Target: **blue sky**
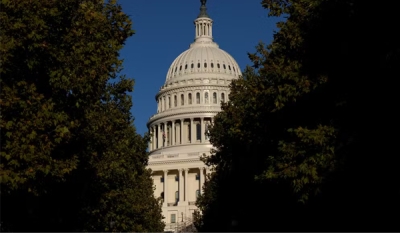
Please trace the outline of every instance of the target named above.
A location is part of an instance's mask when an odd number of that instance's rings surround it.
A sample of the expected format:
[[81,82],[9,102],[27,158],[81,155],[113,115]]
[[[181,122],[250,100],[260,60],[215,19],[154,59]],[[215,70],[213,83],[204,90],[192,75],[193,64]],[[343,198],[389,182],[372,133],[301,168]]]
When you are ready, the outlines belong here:
[[[143,135],[147,130],[146,124],[150,116],[156,113],[156,105],[155,96],[159,89],[164,83],[169,67],[177,56],[188,48],[194,39],[194,26],[193,22],[199,13],[200,0],[119,0],[124,12],[131,17],[135,34],[127,40],[126,44],[119,54],[124,61],[124,68],[121,73],[135,79],[135,86],[132,94],[133,106],[131,111],[135,119],[134,123],[139,134]],[[213,33],[214,41],[224,50],[233,56],[243,71],[246,66],[251,64],[246,53],[255,51],[255,47],[259,41],[270,43],[277,23],[280,19],[267,16],[267,11],[261,7],[261,0],[207,0],[208,13],[213,20]]]

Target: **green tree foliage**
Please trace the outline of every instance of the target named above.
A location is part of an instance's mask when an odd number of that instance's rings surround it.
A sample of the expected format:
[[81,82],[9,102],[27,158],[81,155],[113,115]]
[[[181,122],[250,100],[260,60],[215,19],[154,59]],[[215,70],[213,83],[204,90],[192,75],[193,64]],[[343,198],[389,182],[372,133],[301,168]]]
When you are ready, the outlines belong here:
[[216,148],[211,157],[203,158],[207,164],[214,167],[215,172],[205,186],[203,195],[197,203],[203,215],[197,217],[196,225],[200,231],[302,231],[383,230],[393,230],[397,225],[400,190],[400,175],[396,167],[395,144],[390,132],[396,123],[395,79],[400,77],[399,68],[399,37],[395,31],[396,26],[393,7],[386,1],[373,4],[367,1],[349,0],[262,0],[262,6],[268,10],[271,16],[285,16],[286,20],[277,24],[279,31],[275,32],[273,42],[267,46],[261,43],[256,48],[256,53],[248,55],[254,65],[245,69],[242,78],[232,82],[228,103],[222,105],[223,111],[215,117],[215,123],[210,131],[211,141]]
[[163,230],[160,202],[154,198],[152,180],[146,167],[148,159],[146,151],[148,136],[142,137],[136,133],[131,112],[132,100],[128,93],[133,91],[134,80],[118,75],[122,68],[122,61],[118,57],[126,39],[133,34],[132,23],[116,1],[88,0],[73,0],[53,1],[29,0],[17,1],[1,0],[0,12],[1,76],[1,120],[1,158],[0,173],[2,208],[1,230],[20,231],[127,231],[154,232]]

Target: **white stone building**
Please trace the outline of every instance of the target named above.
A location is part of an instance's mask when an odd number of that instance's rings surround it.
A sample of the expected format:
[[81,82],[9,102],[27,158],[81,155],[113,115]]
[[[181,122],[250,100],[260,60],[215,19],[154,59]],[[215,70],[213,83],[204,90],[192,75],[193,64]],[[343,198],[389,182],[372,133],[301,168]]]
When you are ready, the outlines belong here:
[[191,223],[193,213],[196,208],[195,203],[197,196],[201,194],[206,175],[211,171],[199,158],[204,154],[209,155],[212,147],[206,134],[207,128],[213,121],[213,117],[221,110],[220,103],[228,100],[229,90],[228,86],[232,79],[238,78],[241,74],[238,64],[228,53],[220,49],[218,45],[213,41],[212,30],[213,21],[207,14],[204,0],[202,0],[199,16],[194,20],[195,28],[195,39],[190,48],[179,55],[173,62],[168,71],[165,83],[160,89],[156,96],[157,106],[157,114],[150,117],[147,125],[152,136],[149,145],[150,156],[149,161],[149,167],[153,171],[152,175],[155,186],[155,197],[163,197],[163,205],[162,209],[166,226],[166,231],[175,231],[183,226]]

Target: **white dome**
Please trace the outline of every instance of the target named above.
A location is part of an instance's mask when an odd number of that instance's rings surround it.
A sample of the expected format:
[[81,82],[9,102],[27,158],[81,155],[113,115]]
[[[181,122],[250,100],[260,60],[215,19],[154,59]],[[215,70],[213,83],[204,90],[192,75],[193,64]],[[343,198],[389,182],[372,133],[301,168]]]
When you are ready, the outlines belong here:
[[216,43],[209,40],[198,40],[191,44],[190,48],[179,55],[173,62],[168,71],[166,78],[166,84],[170,82],[176,81],[191,77],[192,75],[207,74],[215,74],[219,76],[231,76],[231,78],[238,78],[241,74],[239,66],[232,56],[220,48]]

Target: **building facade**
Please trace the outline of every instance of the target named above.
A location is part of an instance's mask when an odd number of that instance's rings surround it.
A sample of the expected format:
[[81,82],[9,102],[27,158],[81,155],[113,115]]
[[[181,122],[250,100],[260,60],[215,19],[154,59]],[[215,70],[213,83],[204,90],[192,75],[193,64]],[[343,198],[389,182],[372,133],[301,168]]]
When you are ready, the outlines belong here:
[[213,122],[213,118],[221,109],[221,102],[228,101],[229,83],[241,75],[240,69],[236,61],[213,41],[212,30],[213,21],[206,12],[205,0],[201,0],[200,15],[194,20],[195,30],[195,39],[188,49],[179,55],[173,62],[168,71],[165,83],[156,95],[157,107],[157,113],[149,118],[147,126],[151,135],[149,146],[150,155],[148,167],[152,169],[152,175],[155,187],[155,197],[163,197],[163,205],[162,209],[166,226],[166,231],[175,231],[191,224],[193,213],[197,208],[195,205],[196,199],[202,192],[202,187],[207,175],[211,171],[199,158],[204,154],[209,155],[212,148],[207,134],[208,128]]

